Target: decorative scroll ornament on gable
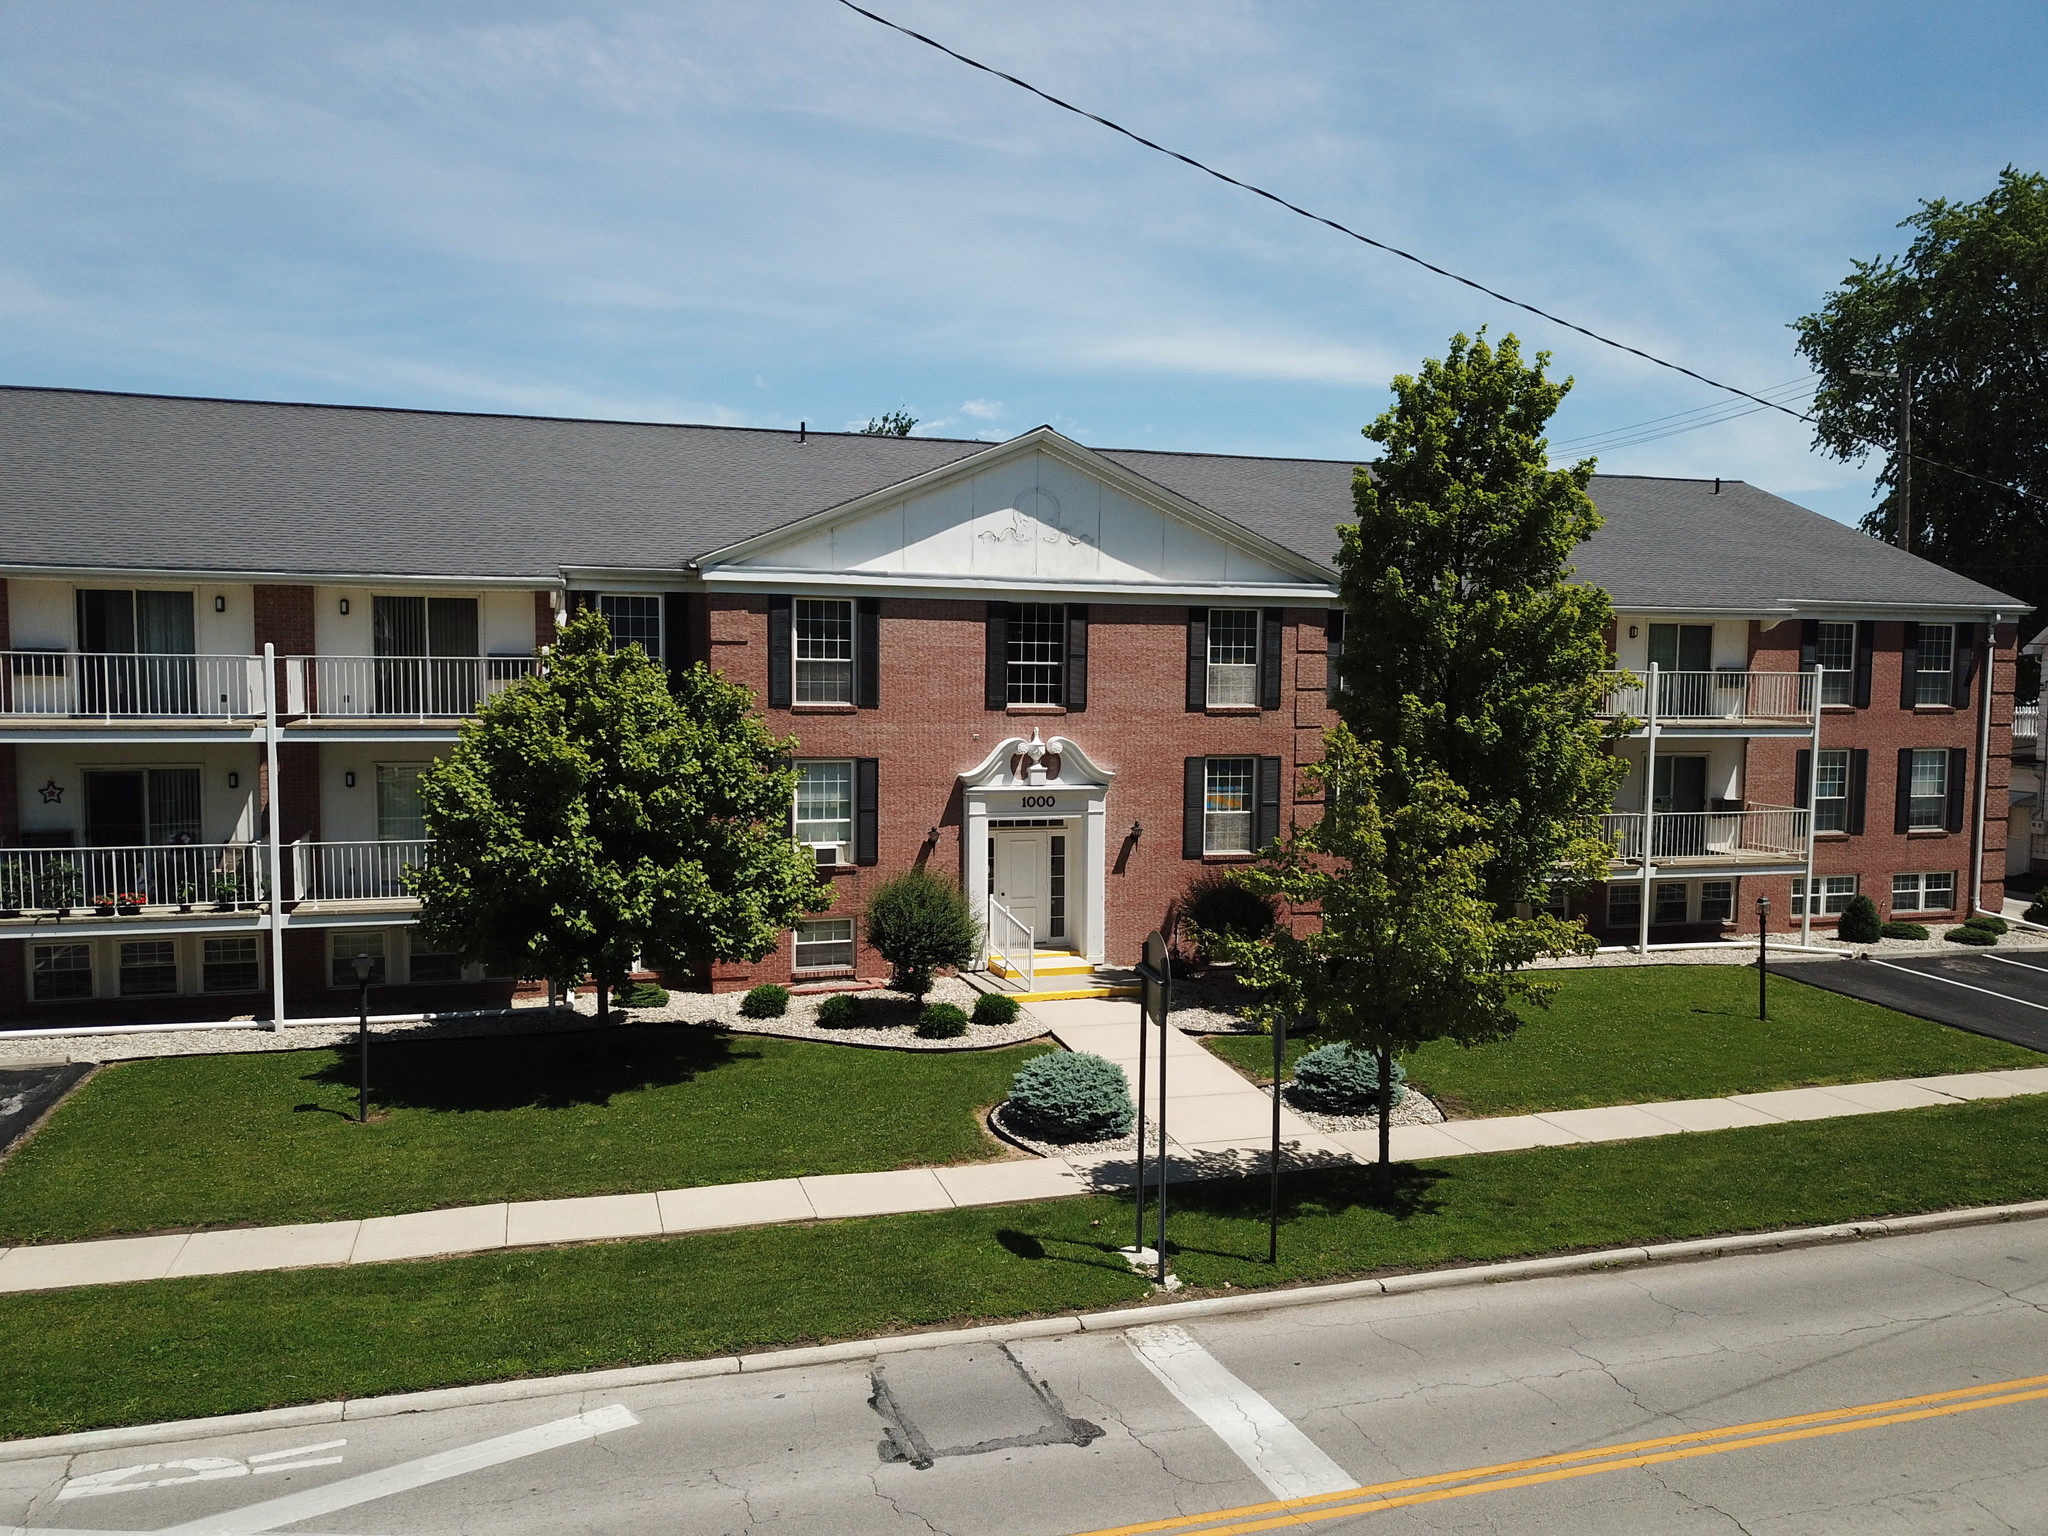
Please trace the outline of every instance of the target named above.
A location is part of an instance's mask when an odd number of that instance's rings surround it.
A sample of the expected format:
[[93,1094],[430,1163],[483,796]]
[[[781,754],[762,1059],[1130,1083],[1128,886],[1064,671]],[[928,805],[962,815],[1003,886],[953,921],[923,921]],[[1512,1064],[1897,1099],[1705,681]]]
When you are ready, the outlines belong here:
[[981,530],[976,537],[983,541],[993,543],[1094,545],[1095,539],[1087,534],[1069,530],[1059,523],[1060,507],[1057,498],[1047,491],[1032,489],[1020,493],[1014,506],[1005,509],[1008,520],[1000,526]]
[[970,789],[1037,788],[1105,789],[1115,776],[1113,772],[1097,767],[1072,740],[1059,736],[1045,742],[1036,727],[1030,739],[1011,737],[999,742],[980,763],[960,776],[962,784]]

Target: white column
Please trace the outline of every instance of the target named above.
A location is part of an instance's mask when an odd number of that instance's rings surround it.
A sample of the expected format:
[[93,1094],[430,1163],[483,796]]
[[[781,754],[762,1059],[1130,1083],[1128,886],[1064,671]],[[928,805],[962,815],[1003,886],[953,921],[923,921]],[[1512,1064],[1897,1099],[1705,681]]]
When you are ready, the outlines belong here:
[[268,918],[273,1030],[282,1029],[285,1018],[282,924],[282,881],[280,838],[281,792],[279,778],[278,726],[275,647],[266,641],[263,651],[265,715],[264,726],[266,766],[266,846],[268,870]]
[[988,942],[988,921],[987,900],[989,885],[988,842],[989,834],[987,801],[969,796],[964,797],[962,816],[963,889],[971,910],[979,913],[982,926],[981,959],[977,968],[985,967]]
[[1985,836],[1989,789],[1988,778],[1992,691],[1995,680],[1997,631],[2002,615],[1995,615],[1992,623],[1986,625],[1979,695],[1979,726],[1977,751],[1975,755],[1975,811],[1972,847],[1971,913],[1983,911],[1983,866],[1985,858]]
[[1813,694],[1807,799],[1808,829],[1806,854],[1805,893],[1802,905],[1801,944],[1810,946],[1812,910],[1816,897],[1815,884],[1816,815],[1824,680],[1825,668],[1816,663],[1811,674]]
[[1647,954],[1651,909],[1652,856],[1654,843],[1654,787],[1656,752],[1659,681],[1659,666],[1653,661],[1649,664],[1646,697],[1646,742],[1639,851],[1641,859],[1638,953]]
[[1085,845],[1075,865],[1086,872],[1087,887],[1084,907],[1086,927],[1084,957],[1099,966],[1106,961],[1106,892],[1109,838],[1107,834],[1106,797],[1099,790],[1089,798],[1086,815],[1077,823],[1084,829]]

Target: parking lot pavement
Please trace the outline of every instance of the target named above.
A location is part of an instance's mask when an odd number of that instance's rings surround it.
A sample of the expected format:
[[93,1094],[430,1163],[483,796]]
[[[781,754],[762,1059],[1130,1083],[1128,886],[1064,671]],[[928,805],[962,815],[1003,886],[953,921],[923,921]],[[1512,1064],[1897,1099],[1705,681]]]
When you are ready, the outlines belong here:
[[2048,952],[2019,950],[2010,955],[1973,951],[1949,955],[1915,955],[1894,960],[1875,958],[1840,961],[1809,961],[1772,964],[1771,974],[1885,1006],[1904,1013],[2048,1053]]
[[68,1063],[0,1069],[0,1152],[4,1152],[34,1125],[65,1093],[91,1070],[90,1064]]

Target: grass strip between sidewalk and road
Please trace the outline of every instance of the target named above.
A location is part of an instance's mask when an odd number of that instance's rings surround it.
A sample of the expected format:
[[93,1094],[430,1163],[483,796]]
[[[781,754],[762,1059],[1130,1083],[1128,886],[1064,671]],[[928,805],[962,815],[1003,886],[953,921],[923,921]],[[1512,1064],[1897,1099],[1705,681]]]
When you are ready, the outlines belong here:
[[[1402,1058],[1413,1084],[1459,1116],[1499,1116],[1599,1106],[1714,1097],[1791,1088],[2048,1065],[2042,1054],[1772,975],[1767,1022],[1756,1019],[1756,971],[1726,964],[1588,968],[1545,973],[1560,986],[1549,1009],[1528,1009],[1526,1023],[1507,1039],[1465,1049],[1451,1042],[1434,1042]],[[1206,1037],[1210,1050],[1260,1083],[1271,1078],[1271,1038],[1239,1035]],[[1288,1066],[1318,1041],[1288,1041]]]
[[[1092,1198],[408,1263],[185,1279],[0,1297],[0,1436],[13,1437],[225,1413],[285,1404],[739,1352],[926,1327],[1127,1304],[1149,1292],[1112,1250],[1128,1239],[1129,1199]],[[1265,1264],[1265,1181],[1179,1187],[1169,1221],[1175,1268],[1193,1291],[1250,1287],[2048,1197],[2048,1095],[1617,1143],[1484,1155],[1399,1167],[1393,1198],[1376,1204],[1368,1168],[1289,1176],[1278,1269]]]

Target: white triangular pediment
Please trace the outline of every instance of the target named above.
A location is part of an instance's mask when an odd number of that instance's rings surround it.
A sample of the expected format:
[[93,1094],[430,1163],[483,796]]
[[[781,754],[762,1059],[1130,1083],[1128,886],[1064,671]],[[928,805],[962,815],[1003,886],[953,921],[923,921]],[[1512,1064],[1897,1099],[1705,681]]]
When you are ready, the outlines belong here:
[[967,461],[706,558],[704,568],[726,575],[841,574],[924,583],[963,582],[974,586],[1030,585],[1103,586],[1117,589],[1223,587],[1324,591],[1330,579],[1310,563],[1043,429]]

